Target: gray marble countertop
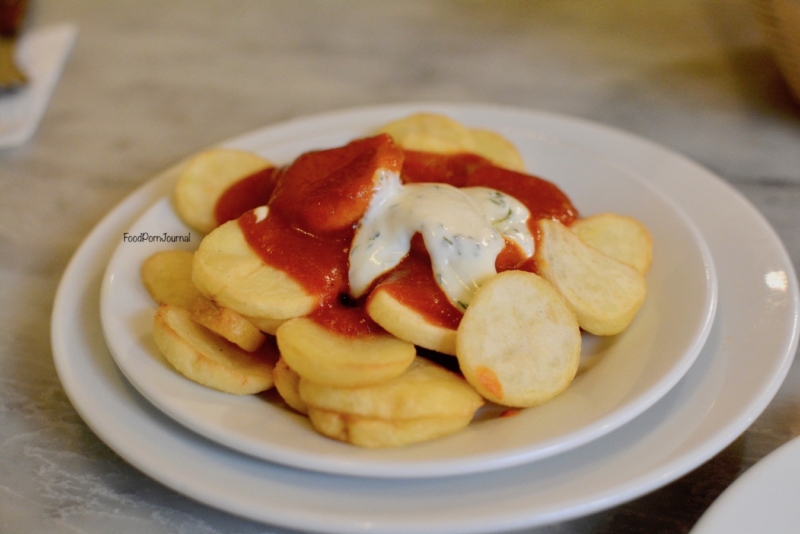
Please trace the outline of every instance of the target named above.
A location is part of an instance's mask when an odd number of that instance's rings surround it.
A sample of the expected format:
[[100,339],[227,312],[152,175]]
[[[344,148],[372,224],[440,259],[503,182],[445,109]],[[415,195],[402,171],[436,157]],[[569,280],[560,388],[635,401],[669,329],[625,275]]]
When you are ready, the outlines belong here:
[[[746,1],[735,0],[489,1],[211,1],[43,0],[33,3],[32,27],[71,21],[79,27],[76,45],[36,136],[25,145],[0,151],[0,520],[3,533],[285,532],[280,528],[250,522],[197,503],[144,476],[103,444],[78,416],[60,384],[52,358],[49,323],[56,287],[72,254],[102,216],[152,175],[187,155],[232,136],[288,119],[318,112],[365,105],[415,101],[490,103],[550,111],[600,122],[643,136],[692,158],[728,181],[760,210],[784,242],[796,268],[800,259],[800,106],[781,77]],[[716,497],[757,461],[800,432],[800,371],[794,366],[774,400],[744,434],[696,470],[658,490],[610,510],[538,530],[549,533],[688,532]]]

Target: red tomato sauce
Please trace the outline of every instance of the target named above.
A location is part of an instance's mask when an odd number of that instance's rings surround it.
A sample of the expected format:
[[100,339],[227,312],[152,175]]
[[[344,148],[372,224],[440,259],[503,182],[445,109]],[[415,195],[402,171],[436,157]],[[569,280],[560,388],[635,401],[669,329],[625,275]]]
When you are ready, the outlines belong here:
[[[361,336],[383,332],[382,328],[369,318],[365,311],[366,296],[356,300],[349,297],[348,272],[349,248],[359,221],[366,211],[372,196],[374,174],[379,167],[400,173],[403,183],[422,182],[445,183],[458,187],[475,186],[490,187],[515,197],[531,211],[529,226],[535,234],[536,221],[547,216],[569,225],[579,214],[567,197],[557,186],[543,179],[497,167],[484,158],[471,154],[442,155],[400,149],[384,134],[354,141],[342,147],[305,153],[287,167],[260,177],[253,175],[232,186],[222,197],[216,207],[217,221],[238,219],[246,240],[266,263],[289,274],[311,294],[319,297],[319,305],[310,317],[331,330],[347,336]],[[373,290],[387,291],[395,298],[424,316],[431,324],[456,329],[464,312],[452,305],[434,280],[430,259],[419,235],[414,237],[409,254],[400,264],[373,284]],[[536,272],[533,259],[526,259],[516,245],[508,243],[496,260],[496,270],[520,269]],[[268,216],[259,223],[250,210],[265,203],[268,196]]]
[[228,188],[217,201],[214,213],[217,226],[238,218],[243,214],[257,207],[267,204],[272,194],[280,170],[272,166],[257,172],[235,183]]
[[372,291],[387,291],[391,296],[424,316],[429,323],[446,328],[456,329],[463,315],[463,311],[452,305],[444,292],[435,281],[432,272],[431,261],[420,234],[416,234],[413,238],[409,253],[401,263],[379,280]]

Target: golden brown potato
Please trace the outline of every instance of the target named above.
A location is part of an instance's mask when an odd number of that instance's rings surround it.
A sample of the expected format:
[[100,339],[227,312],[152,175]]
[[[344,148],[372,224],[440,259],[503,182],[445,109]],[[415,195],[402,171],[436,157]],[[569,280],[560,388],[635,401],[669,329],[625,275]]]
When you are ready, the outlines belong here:
[[230,309],[250,319],[269,319],[282,320],[306,315],[317,306],[318,296],[309,295],[303,287],[285,272],[267,265],[248,244],[237,221],[230,221],[215,229],[203,239],[194,257],[192,276],[195,285],[202,294],[224,308]]
[[473,137],[474,149],[474,153],[492,161],[495,165],[519,172],[525,172],[525,167],[524,160],[519,152],[513,144],[507,139],[501,135],[493,131],[481,129],[470,129],[471,136]]
[[276,347],[272,344],[266,342],[257,353],[248,353],[193,321],[188,310],[168,304],[160,307],[155,315],[153,332],[156,344],[168,362],[190,380],[217,390],[238,395],[247,395],[267,390],[273,386],[272,370],[278,358]]
[[335,386],[318,383],[301,375],[299,390],[301,398],[310,405],[332,411],[382,419],[414,419],[422,417],[445,417],[454,415],[473,414],[483,403],[483,399],[462,377],[423,357],[415,357],[404,372],[390,380],[368,386],[357,387]]
[[652,262],[652,238],[646,227],[640,222],[634,218],[613,213],[603,213],[576,220],[570,226],[570,230],[574,232],[583,242],[596,248],[607,255],[634,267],[642,274],[646,274]]
[[273,166],[271,162],[253,153],[238,150],[222,148],[212,148],[196,155],[187,162],[178,178],[174,192],[174,203],[177,213],[186,224],[203,234],[208,233],[216,227],[215,208],[218,200],[232,184],[262,169]]
[[191,276],[193,256],[191,252],[183,250],[169,250],[158,252],[147,258],[141,268],[141,276],[144,285],[157,304],[173,304],[187,308],[201,295],[194,285]]
[[447,116],[430,113],[418,113],[392,122],[380,128],[379,132],[388,133],[400,147],[405,149],[442,154],[467,152],[479,155],[491,161],[496,165],[520,172],[525,170],[523,158],[514,145],[506,138],[495,132],[479,128],[468,128]]
[[402,445],[431,439],[455,432],[468,425],[477,409],[484,405],[481,396],[459,376],[423,358],[417,357],[405,372],[391,380],[373,386],[357,387],[338,387],[323,385],[301,378],[299,388],[301,398],[307,403],[312,424],[320,432],[330,437],[365,447],[385,447]]
[[458,329],[457,342],[457,355],[461,371],[469,383],[486,398],[500,404],[515,407],[527,407],[541,404],[563,391],[571,382],[576,374],[580,358],[581,336],[576,318],[560,294],[539,275],[521,271],[506,271],[492,278],[479,289],[466,311]]
[[427,349],[455,356],[456,330],[432,324],[416,311],[406,306],[395,298],[387,291],[381,290],[379,285],[370,295],[367,301],[366,308],[367,312],[371,318],[388,332],[401,339]]
[[300,398],[299,391],[299,386],[300,376],[289,367],[281,357],[273,370],[273,377],[276,389],[286,404],[295,410],[303,414],[308,414],[308,405]]
[[196,299],[190,310],[192,319],[212,331],[248,352],[254,352],[263,344],[266,338],[263,333],[244,317],[234,311],[216,306],[213,302],[201,296]]
[[535,253],[535,258],[539,273],[561,293],[575,314],[581,327],[592,334],[601,335],[613,335],[621,332],[628,326],[644,301],[646,293],[645,277],[633,267],[615,259],[586,244],[560,222],[543,219],[538,224],[541,235],[540,243]]
[[379,133],[386,133],[390,135],[398,146],[406,149],[439,153],[446,153],[466,151],[471,151],[474,146],[474,141],[469,130],[458,122],[444,115],[429,113],[417,113],[392,122],[379,128]]
[[279,326],[284,323],[288,319],[275,319],[251,317],[246,318],[260,331],[270,335],[275,335]]
[[288,321],[278,328],[276,336],[281,355],[288,365],[303,378],[331,386],[354,387],[375,384],[389,380],[401,374],[412,362],[416,353],[414,345],[388,334],[379,334],[362,337],[349,337],[332,332],[308,318],[297,318]]
[[365,448],[380,448],[397,447],[430,440],[458,432],[470,424],[473,415],[430,417],[424,417],[413,419],[376,419],[350,414],[344,414],[309,406],[308,415],[314,428],[321,434],[331,438]]

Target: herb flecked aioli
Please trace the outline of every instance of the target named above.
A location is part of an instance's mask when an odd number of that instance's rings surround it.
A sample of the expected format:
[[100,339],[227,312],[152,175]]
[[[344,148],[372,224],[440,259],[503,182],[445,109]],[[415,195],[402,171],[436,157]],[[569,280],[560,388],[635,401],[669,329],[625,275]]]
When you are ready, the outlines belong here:
[[525,223],[531,215],[527,208],[513,197],[487,187],[471,187],[461,188],[439,183],[420,183],[402,184],[397,173],[383,173],[366,213],[359,225],[352,243],[349,260],[349,279],[351,295],[357,298],[365,292],[376,278],[396,267],[409,251],[414,233],[420,233],[430,256],[435,280],[450,301],[461,310],[465,309],[479,287],[496,273],[495,261],[508,240],[516,244],[527,259],[534,253],[534,239]]

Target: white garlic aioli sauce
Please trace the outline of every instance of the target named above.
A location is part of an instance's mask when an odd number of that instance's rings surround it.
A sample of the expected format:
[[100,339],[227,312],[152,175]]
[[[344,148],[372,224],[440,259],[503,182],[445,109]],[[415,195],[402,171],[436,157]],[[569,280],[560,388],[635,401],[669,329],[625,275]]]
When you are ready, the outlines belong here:
[[496,274],[495,261],[505,245],[504,237],[515,243],[528,259],[534,252],[534,239],[526,223],[531,214],[523,204],[509,195],[484,187],[458,188],[447,184],[429,183],[402,184],[397,173],[383,171],[367,211],[360,222],[351,245],[349,260],[349,278],[351,295],[356,298],[362,295],[376,278],[396,267],[409,252],[411,239],[415,233],[420,232],[430,257],[435,280],[452,303],[460,309],[466,309],[474,294],[483,283]]
[[268,206],[265,205],[254,208],[253,212],[256,218],[256,223],[259,223],[266,219],[269,210]]

